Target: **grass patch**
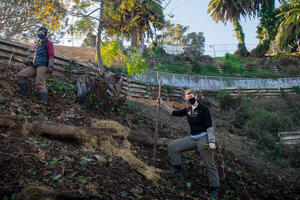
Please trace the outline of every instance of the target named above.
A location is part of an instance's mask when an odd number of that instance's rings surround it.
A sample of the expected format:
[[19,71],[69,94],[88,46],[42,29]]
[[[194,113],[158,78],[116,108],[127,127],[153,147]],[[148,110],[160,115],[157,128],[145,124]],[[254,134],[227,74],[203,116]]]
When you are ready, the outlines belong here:
[[227,54],[223,57],[216,57],[215,59],[216,61],[220,61],[225,63],[225,62],[229,63],[235,68],[239,68],[243,66],[246,62],[245,62],[241,60],[236,56],[228,53],[225,53]]

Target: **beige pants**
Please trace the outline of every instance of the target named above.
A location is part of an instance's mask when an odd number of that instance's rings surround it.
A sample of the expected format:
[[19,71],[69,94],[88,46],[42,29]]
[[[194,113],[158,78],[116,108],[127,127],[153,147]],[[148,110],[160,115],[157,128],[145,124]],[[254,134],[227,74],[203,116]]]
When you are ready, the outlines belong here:
[[171,164],[174,165],[180,165],[182,164],[181,157],[181,152],[197,149],[200,154],[207,172],[209,180],[209,185],[212,187],[219,187],[220,185],[219,176],[216,164],[214,158],[214,152],[206,148],[208,147],[204,144],[208,144],[208,139],[207,135],[196,139],[194,139],[190,137],[190,136],[178,139],[175,140],[168,145],[169,154],[171,158]]
[[36,68],[30,67],[29,67],[19,72],[17,75],[19,83],[23,83],[27,81],[30,77],[31,78],[36,75],[35,87],[40,91],[38,92],[47,92],[46,84],[47,72],[47,67],[43,66],[40,66]]

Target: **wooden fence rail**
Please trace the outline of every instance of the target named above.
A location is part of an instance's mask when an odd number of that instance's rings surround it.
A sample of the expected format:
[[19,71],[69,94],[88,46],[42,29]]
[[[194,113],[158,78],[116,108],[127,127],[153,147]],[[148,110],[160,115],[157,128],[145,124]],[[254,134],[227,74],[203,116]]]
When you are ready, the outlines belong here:
[[[21,64],[12,59],[12,55],[16,58],[23,60],[33,58],[33,55],[34,47],[16,42],[7,40],[0,39],[0,58],[3,58],[9,61],[11,58],[12,64],[16,65],[20,65]],[[54,66],[56,70],[60,71],[64,69],[64,67],[69,66],[70,66],[70,61],[74,60],[72,59],[61,55],[55,54],[54,60],[55,66]],[[84,62],[76,61],[79,66],[83,68],[87,69],[93,72],[98,72],[98,68],[94,67],[93,64]]]
[[285,131],[283,132],[279,132],[278,135],[280,137],[281,143],[283,143],[285,145],[291,145],[300,146],[300,131]]
[[[149,98],[147,99],[157,98],[158,94],[158,84],[141,82],[125,77],[123,77],[122,89],[122,93],[132,97],[141,98]],[[175,101],[182,97],[184,92],[182,88],[167,86],[162,86],[161,91],[161,98],[167,100],[173,100]]]

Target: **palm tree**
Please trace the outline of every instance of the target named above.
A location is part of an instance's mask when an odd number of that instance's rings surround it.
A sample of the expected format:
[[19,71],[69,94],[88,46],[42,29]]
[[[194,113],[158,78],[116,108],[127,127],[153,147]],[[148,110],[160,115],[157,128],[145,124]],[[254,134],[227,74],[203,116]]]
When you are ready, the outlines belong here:
[[[152,38],[153,36],[152,28],[156,30],[161,30],[164,26],[165,22],[161,0],[142,0],[138,5],[138,6],[137,10],[140,16],[140,17],[137,21],[137,27],[139,30],[140,48],[140,52],[143,53],[144,49],[144,37],[146,33],[148,37],[148,38]],[[133,44],[134,46],[137,44]]]
[[210,0],[209,5],[208,13],[210,13],[212,18],[217,22],[221,21],[226,24],[227,20],[231,22],[234,28],[238,42],[238,49],[237,54],[243,56],[247,56],[249,53],[245,45],[245,36],[243,32],[242,26],[240,24],[240,17],[253,16],[256,12],[254,8],[257,5],[252,2],[247,0]]
[[290,0],[281,5],[280,9],[282,12],[277,16],[280,17],[281,22],[279,26],[278,33],[276,37],[279,43],[280,47],[281,48],[288,47],[286,46],[290,45],[295,49],[297,49],[297,42],[300,38],[300,20],[299,22],[300,16],[300,4],[299,0]]

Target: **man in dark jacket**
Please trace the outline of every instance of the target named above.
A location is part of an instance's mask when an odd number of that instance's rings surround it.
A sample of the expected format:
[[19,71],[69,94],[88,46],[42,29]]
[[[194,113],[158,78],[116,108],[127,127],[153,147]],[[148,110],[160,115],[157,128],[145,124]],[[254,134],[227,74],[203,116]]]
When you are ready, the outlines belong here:
[[54,46],[52,42],[48,40],[47,35],[48,30],[44,27],[40,27],[37,32],[38,40],[35,47],[34,56],[32,63],[31,61],[29,67],[21,71],[17,75],[18,79],[21,90],[21,94],[26,97],[28,94],[28,83],[25,81],[29,78],[36,76],[35,87],[39,90],[40,96],[41,101],[47,102],[48,98],[47,88],[46,87],[46,83],[47,73],[53,73],[54,57]]
[[186,151],[190,150],[197,149],[200,154],[207,172],[209,180],[210,190],[209,196],[213,199],[218,199],[218,189],[220,185],[218,171],[215,163],[214,156],[214,149],[216,149],[214,131],[212,124],[211,114],[208,108],[204,105],[198,103],[197,98],[197,92],[193,90],[187,90],[185,93],[185,99],[191,106],[187,108],[180,110],[174,111],[164,102],[161,99],[160,102],[163,107],[170,115],[175,116],[186,116],[188,123],[190,127],[190,135],[186,137],[177,139],[172,142],[168,145],[168,148],[171,159],[171,163],[173,166],[173,173],[177,175],[180,174],[182,162],[180,153]]

